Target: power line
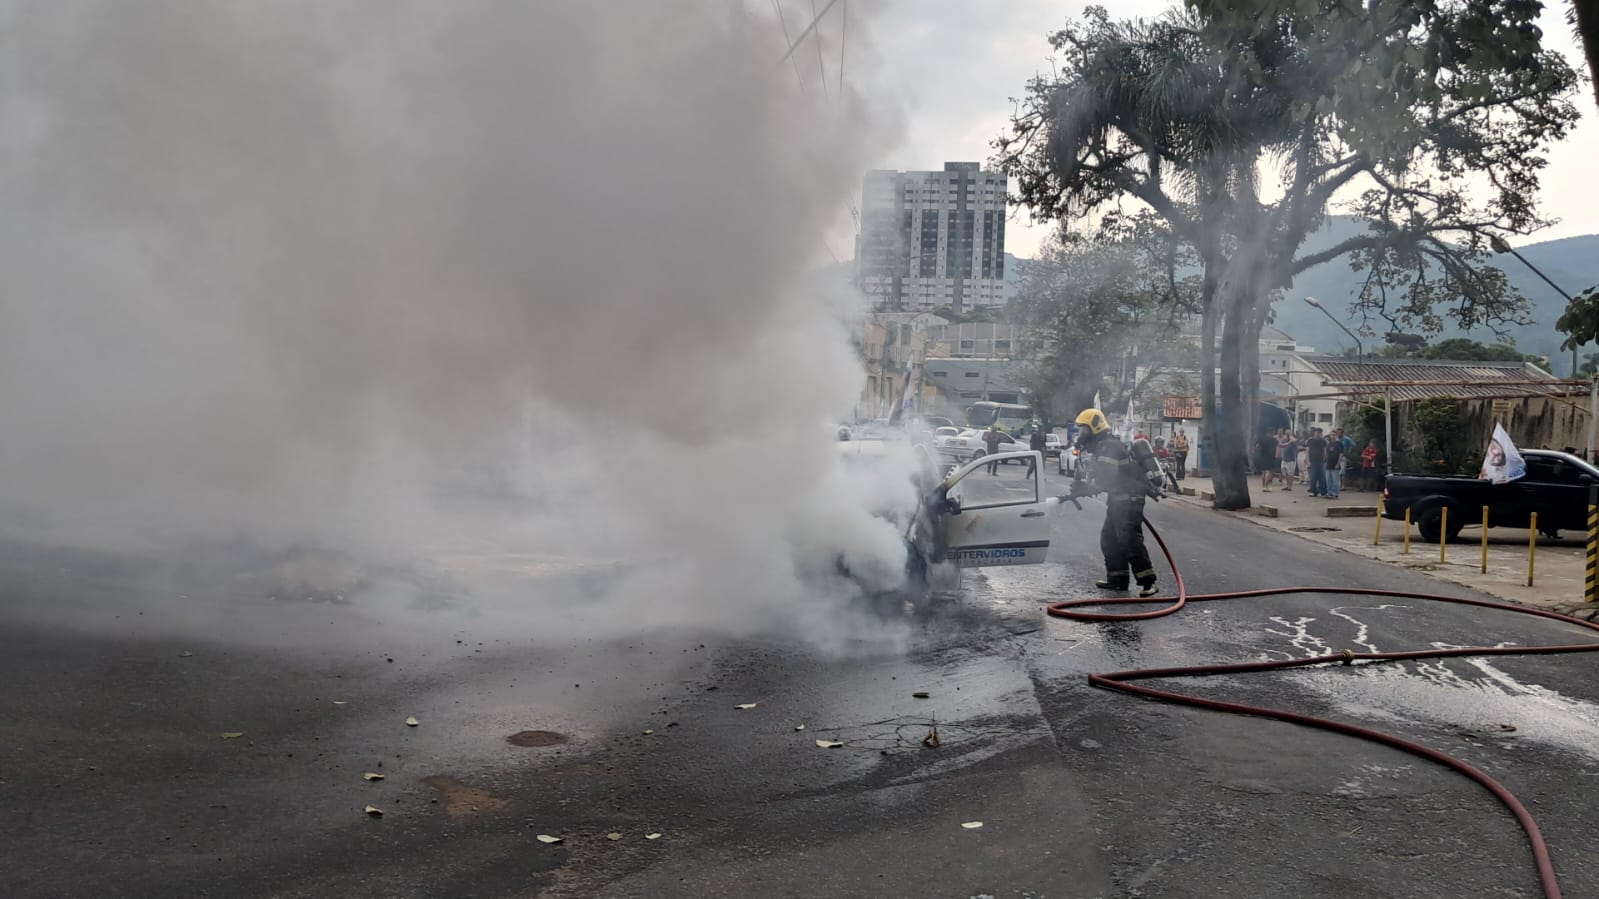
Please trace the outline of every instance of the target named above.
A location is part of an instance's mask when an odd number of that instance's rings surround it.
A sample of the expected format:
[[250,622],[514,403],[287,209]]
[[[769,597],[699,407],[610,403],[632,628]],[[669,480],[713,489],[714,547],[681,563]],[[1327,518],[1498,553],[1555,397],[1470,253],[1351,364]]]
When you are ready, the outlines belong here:
[[840,0],[830,0],[827,4],[804,31],[802,31],[790,46],[787,53],[779,61],[779,65],[790,58],[799,44],[814,31],[821,20]]
[[839,84],[838,89],[842,99],[844,93],[844,72],[845,50],[845,40],[847,33],[847,20],[848,16],[847,5],[847,0],[845,1],[840,14],[841,25],[840,29],[839,72]]
[[[824,99],[828,99],[827,74],[823,56],[823,51],[819,33],[813,42],[816,46],[818,61],[820,80],[824,94]],[[813,20],[816,16],[816,0],[811,0],[811,4],[813,12]]]
[[[795,44],[790,41],[786,25],[786,19],[783,12],[780,0],[773,0],[773,4],[779,18],[785,41],[788,45],[788,50],[778,64],[780,66],[783,61],[792,59]],[[799,69],[797,60],[793,60],[793,68],[803,96],[806,92],[804,81]]]

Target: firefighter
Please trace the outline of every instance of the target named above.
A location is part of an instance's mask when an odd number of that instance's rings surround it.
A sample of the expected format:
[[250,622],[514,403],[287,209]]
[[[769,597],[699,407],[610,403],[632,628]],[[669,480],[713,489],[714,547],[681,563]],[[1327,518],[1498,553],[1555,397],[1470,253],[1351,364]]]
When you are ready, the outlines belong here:
[[1156,575],[1141,532],[1146,496],[1160,496],[1158,465],[1146,440],[1135,440],[1130,446],[1112,434],[1109,423],[1101,411],[1089,408],[1077,416],[1077,444],[1087,465],[1080,468],[1079,479],[1073,482],[1072,497],[1106,493],[1107,512],[1101,532],[1101,548],[1106,564],[1106,578],[1095,583],[1100,589],[1122,591],[1129,589],[1131,579],[1138,584],[1141,598],[1157,594]]

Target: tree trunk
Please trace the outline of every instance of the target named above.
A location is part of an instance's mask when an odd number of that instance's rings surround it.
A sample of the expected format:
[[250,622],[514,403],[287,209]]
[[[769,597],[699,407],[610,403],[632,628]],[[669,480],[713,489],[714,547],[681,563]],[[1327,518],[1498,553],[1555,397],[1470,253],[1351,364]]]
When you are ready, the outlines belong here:
[[1251,504],[1247,473],[1247,407],[1241,374],[1246,340],[1250,330],[1246,291],[1240,297],[1239,285],[1224,285],[1219,305],[1224,312],[1221,347],[1219,401],[1212,436],[1217,458],[1212,473],[1216,508],[1232,510],[1249,508]]
[[1198,437],[1199,443],[1205,450],[1207,466],[1214,470],[1217,465],[1216,446],[1211,437],[1215,430],[1216,394],[1216,317],[1214,300],[1215,280],[1211,272],[1211,266],[1207,264],[1204,278],[1202,298],[1202,340],[1200,365],[1201,421]]
[[1263,303],[1251,318],[1251,326],[1242,351],[1241,361],[1247,422],[1245,433],[1247,447],[1252,448],[1259,431],[1259,412],[1261,403],[1259,355],[1260,337],[1270,308],[1269,303]]

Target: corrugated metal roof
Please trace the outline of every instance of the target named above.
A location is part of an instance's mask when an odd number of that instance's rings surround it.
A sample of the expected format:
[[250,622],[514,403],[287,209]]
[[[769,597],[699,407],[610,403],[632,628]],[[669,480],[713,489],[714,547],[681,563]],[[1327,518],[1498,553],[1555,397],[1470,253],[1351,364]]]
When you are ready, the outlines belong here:
[[[1325,381],[1346,383],[1407,381],[1450,382],[1391,386],[1374,384],[1368,392],[1379,393],[1390,391],[1395,402],[1406,402],[1434,397],[1477,398],[1567,395],[1580,388],[1561,384],[1537,385],[1527,381],[1555,380],[1550,373],[1530,363],[1510,362],[1423,360],[1406,360],[1360,361],[1334,356],[1301,356],[1304,363],[1323,375]],[[1358,386],[1327,388],[1355,393],[1363,392]]]

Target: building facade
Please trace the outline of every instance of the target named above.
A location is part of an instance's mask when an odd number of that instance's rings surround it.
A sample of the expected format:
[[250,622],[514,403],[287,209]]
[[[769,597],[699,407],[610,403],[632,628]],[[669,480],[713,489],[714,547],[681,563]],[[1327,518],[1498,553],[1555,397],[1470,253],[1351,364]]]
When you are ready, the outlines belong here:
[[947,323],[943,318],[927,313],[877,313],[866,316],[861,322],[855,337],[864,370],[864,379],[855,411],[856,422],[890,417],[904,390],[907,371],[912,379],[913,395],[917,397],[919,411],[926,376],[924,363],[926,356],[929,329]]
[[864,177],[856,251],[857,279],[862,290],[875,305],[896,310],[932,309],[947,305],[959,310],[976,306],[996,306],[1004,303],[1004,243],[1007,178],[1002,172],[983,171],[977,162],[946,162],[943,171],[871,171]]

